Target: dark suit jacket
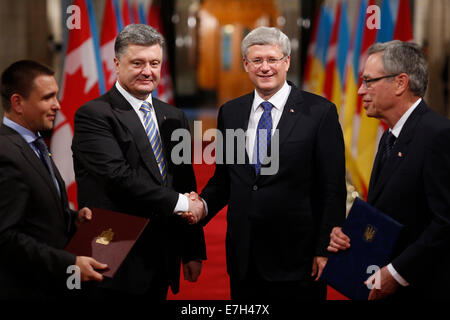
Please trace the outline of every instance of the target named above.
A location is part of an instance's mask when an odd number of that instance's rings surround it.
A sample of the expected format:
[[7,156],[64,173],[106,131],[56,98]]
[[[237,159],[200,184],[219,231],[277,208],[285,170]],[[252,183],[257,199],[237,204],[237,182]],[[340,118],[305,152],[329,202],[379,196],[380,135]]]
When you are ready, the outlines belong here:
[[28,144],[16,131],[6,126],[0,126],[0,262],[0,298],[42,298],[46,296],[60,296],[60,291],[66,287],[67,267],[75,264],[75,256],[63,250],[68,242],[73,231],[73,223],[76,213],[69,209],[64,183],[55,165],[53,164],[55,174],[61,190],[61,198],[47,169]]
[[449,251],[450,225],[450,121],[434,112],[422,101],[407,120],[392,150],[392,156],[386,163],[381,171],[377,174],[381,155],[377,154],[374,164],[368,194],[368,202],[404,225],[405,227],[394,250],[392,263],[397,272],[411,284],[410,290],[418,289],[418,294],[423,294],[427,297],[450,297],[448,289],[450,282],[450,255]]
[[[343,138],[335,106],[326,99],[300,90],[290,83],[292,88],[278,125],[279,133],[279,171],[273,175],[255,175],[254,167],[249,162],[246,154],[246,164],[236,164],[237,149],[235,144],[234,151],[234,164],[224,164],[216,163],[216,171],[200,195],[205,199],[209,211],[205,223],[212,219],[218,211],[228,204],[226,246],[227,266],[230,276],[242,278],[246,276],[250,259],[262,277],[270,281],[301,280],[309,281],[313,256],[328,256],[326,251],[332,227],[341,224],[345,218],[346,195],[344,149]],[[218,128],[225,138],[223,154],[226,160],[226,145],[230,143],[225,134],[225,129],[238,129],[247,130],[254,92],[223,104],[218,114]]]
[[77,109],[75,117],[75,129],[72,147],[78,194],[78,201],[80,206],[96,207],[151,218],[149,224],[112,281],[107,280],[101,285],[131,293],[140,294],[149,290],[152,280],[163,277],[168,280],[174,292],[178,292],[180,267],[180,257],[186,262],[195,259],[206,258],[203,230],[200,226],[190,226],[173,213],[178,198],[178,194],[197,190],[192,164],[174,165],[171,160],[171,151],[178,142],[171,142],[171,134],[175,129],[182,128],[189,130],[188,121],[182,111],[159,100],[153,98],[153,104],[156,114],[165,157],[168,167],[168,183],[164,186],[152,149],[140,120],[131,106],[114,86],[109,92]]

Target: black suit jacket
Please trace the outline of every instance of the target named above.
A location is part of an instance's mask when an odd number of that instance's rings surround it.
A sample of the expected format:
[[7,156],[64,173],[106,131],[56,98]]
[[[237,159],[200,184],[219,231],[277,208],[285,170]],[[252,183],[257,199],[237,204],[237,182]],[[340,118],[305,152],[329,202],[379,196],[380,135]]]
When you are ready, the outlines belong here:
[[[331,230],[333,226],[340,225],[345,218],[346,193],[345,176],[344,144],[335,106],[324,98],[299,90],[290,83],[292,88],[277,128],[279,132],[279,171],[273,175],[255,175],[254,167],[249,162],[246,154],[246,164],[236,164],[238,149],[234,146],[234,163],[226,164],[216,163],[216,171],[200,195],[205,199],[209,211],[205,223],[212,219],[218,211],[228,204],[226,246],[227,265],[228,273],[232,276],[242,278],[246,276],[250,259],[262,277],[270,281],[301,280],[309,281],[313,256],[325,256]],[[225,138],[223,152],[225,160],[227,156],[226,145],[230,143],[226,137],[225,129],[238,129],[247,130],[254,92],[225,103],[220,109],[218,117],[218,128]]]
[[412,285],[405,291],[417,289],[416,293],[428,297],[450,297],[448,289],[450,282],[450,256],[449,252],[450,224],[450,121],[434,112],[422,101],[412,113],[406,122],[392,150],[392,157],[388,159],[382,170],[378,171],[381,154],[377,154],[372,172],[368,194],[368,202],[406,226],[394,250],[392,263],[397,272]]
[[150,218],[150,223],[120,268],[113,280],[107,279],[100,285],[139,295],[149,290],[152,281],[158,278],[167,279],[175,293],[179,290],[180,258],[185,262],[195,259],[206,259],[203,229],[199,226],[188,226],[180,217],[172,214],[178,199],[178,194],[197,190],[192,164],[174,165],[171,159],[171,152],[177,141],[170,141],[173,130],[181,128],[189,130],[188,121],[182,111],[159,100],[154,98],[153,103],[157,118],[166,162],[168,166],[168,183],[164,186],[152,149],[140,120],[131,106],[114,86],[111,90],[102,96],[87,103],[78,109],[75,116],[75,128],[72,146],[78,194],[79,205],[106,209]]
[[67,267],[75,264],[75,256],[63,250],[68,242],[73,231],[76,213],[69,209],[64,183],[53,161],[53,168],[61,190],[61,198],[47,169],[28,144],[16,131],[6,126],[0,126],[0,133],[0,281],[0,298],[42,298],[48,296],[59,297],[66,285],[67,273]]

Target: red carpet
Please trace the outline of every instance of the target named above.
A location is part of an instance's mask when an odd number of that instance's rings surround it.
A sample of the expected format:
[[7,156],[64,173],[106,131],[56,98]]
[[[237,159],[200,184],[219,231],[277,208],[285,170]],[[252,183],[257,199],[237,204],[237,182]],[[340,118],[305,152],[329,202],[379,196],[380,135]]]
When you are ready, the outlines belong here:
[[[173,295],[169,289],[168,300],[230,300],[229,283],[229,279],[226,270],[225,247],[226,217],[226,208],[225,208],[211,220],[205,228],[205,234],[207,253],[207,259],[203,264],[203,269],[198,281],[194,284],[184,280],[183,275],[181,275],[180,291],[177,295]],[[198,188],[199,194],[214,172],[214,165],[194,165]],[[333,289],[329,287],[328,289],[327,300],[346,300],[348,299]]]

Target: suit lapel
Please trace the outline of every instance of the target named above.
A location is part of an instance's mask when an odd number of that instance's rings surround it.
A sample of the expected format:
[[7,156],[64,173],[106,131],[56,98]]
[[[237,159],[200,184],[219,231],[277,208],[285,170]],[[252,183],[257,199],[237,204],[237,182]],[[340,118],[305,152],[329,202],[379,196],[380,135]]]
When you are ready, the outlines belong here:
[[376,193],[373,192],[375,186],[375,182],[378,180],[379,176],[379,169],[382,156],[381,155],[380,146],[384,144],[384,141],[386,138],[388,130],[385,130],[385,131],[382,136],[379,143],[378,148],[374,162],[373,166],[369,183],[368,196],[368,202],[372,202],[371,195]]
[[147,136],[140,120],[131,106],[115,87],[114,85],[110,92],[112,111],[116,114],[116,118],[129,130],[136,144],[139,153],[145,165],[151,174],[162,184],[162,178],[152,149]]
[[[389,179],[393,175],[408,153],[409,145],[415,134],[415,128],[424,112],[426,112],[426,104],[422,101],[409,117],[403,127],[392,149],[390,158],[386,162],[380,172],[375,172],[378,168],[381,156],[378,151],[377,154],[371,179],[368,195],[368,202],[374,203],[381,193]],[[373,178],[375,182],[371,182]]]
[[[164,156],[167,164],[168,165],[170,161],[168,161],[170,156],[168,153],[168,148],[170,144],[170,138],[172,133],[175,128],[166,128],[166,121],[169,116],[159,100],[153,98],[153,106],[155,113],[157,119],[159,132],[161,140],[163,151]],[[156,160],[155,163],[156,165]]]
[[[279,152],[281,152],[282,146],[284,142],[289,136],[296,123],[300,117],[304,107],[303,103],[303,99],[301,93],[293,84],[289,82],[289,84],[291,87],[291,91],[289,95],[285,105],[279,122],[276,129],[278,130],[279,134]],[[256,177],[258,181],[260,181],[268,178],[270,176],[261,175],[261,174]]]
[[[249,120],[253,102],[254,96],[254,92],[243,96],[239,103],[238,110],[239,108],[239,112],[236,112],[236,121],[233,130],[241,129],[247,133]],[[246,146],[245,147],[245,164],[236,166],[237,170],[241,171],[243,177],[248,177],[250,178],[249,182],[253,181],[256,176],[254,168],[250,163],[250,161]],[[238,146],[233,142],[234,148],[234,153],[236,156],[239,151]],[[226,132],[221,133],[225,136]],[[226,144],[222,147],[226,148]],[[227,160],[223,158],[224,162]]]
[[[16,146],[18,146],[21,152],[24,157],[40,176],[50,189],[52,196],[57,204],[57,205],[62,211],[62,205],[60,196],[53,180],[46,167],[45,166],[25,140],[14,130],[6,126],[2,126],[2,131],[7,133],[6,134]],[[55,173],[56,175],[57,170],[54,165]],[[60,183],[60,188],[63,188],[64,184],[62,186]],[[63,190],[60,191],[63,192]]]
[[291,132],[299,118],[300,117],[303,99],[300,92],[294,85],[290,83],[291,87],[291,91],[284,107],[283,112],[277,127],[279,131],[279,143],[280,147],[287,138]]

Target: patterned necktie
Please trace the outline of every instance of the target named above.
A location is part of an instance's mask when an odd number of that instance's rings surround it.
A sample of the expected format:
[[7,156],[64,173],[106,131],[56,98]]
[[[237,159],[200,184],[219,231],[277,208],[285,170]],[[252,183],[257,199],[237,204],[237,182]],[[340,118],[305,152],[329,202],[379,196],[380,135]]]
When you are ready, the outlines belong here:
[[53,180],[58,191],[59,196],[60,194],[60,189],[53,168],[50,158],[48,149],[42,137],[38,137],[33,143],[33,144],[39,151],[40,156],[39,157],[44,164],[51,176]]
[[272,121],[271,112],[273,105],[269,102],[266,101],[261,103],[262,108],[263,107],[264,111],[258,123],[256,135],[256,164],[254,165],[256,174],[257,176],[260,172],[262,160],[267,156],[267,152],[269,144],[270,144],[272,127]]
[[150,103],[146,101],[144,101],[140,108],[144,115],[144,127],[148,138],[154,153],[155,158],[157,162],[164,184],[166,184],[167,180],[167,168],[162,148],[162,144],[158,130],[154,121],[151,114],[152,107]]

